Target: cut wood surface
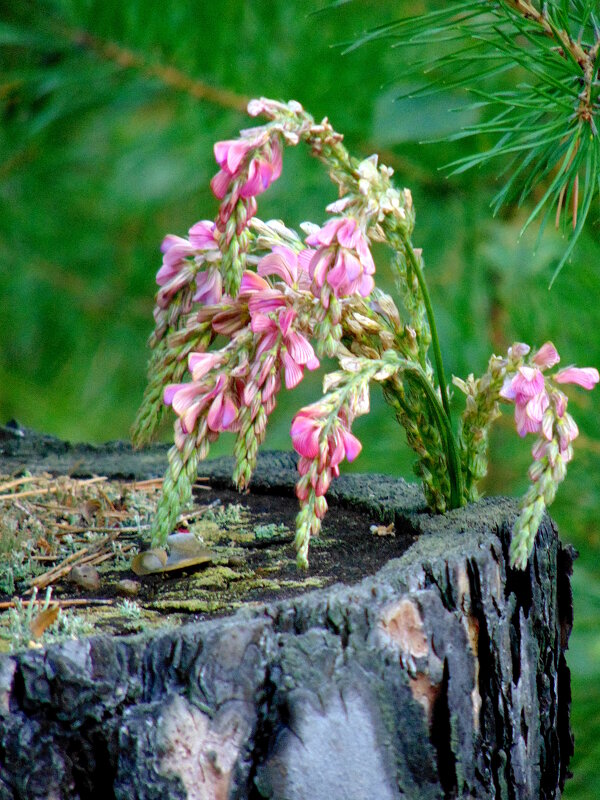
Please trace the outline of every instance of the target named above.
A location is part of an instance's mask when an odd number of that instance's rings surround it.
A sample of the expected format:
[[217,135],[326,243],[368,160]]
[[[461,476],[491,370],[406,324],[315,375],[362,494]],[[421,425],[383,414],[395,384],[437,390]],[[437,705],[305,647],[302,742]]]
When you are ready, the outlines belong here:
[[[411,534],[411,545],[374,574],[350,585],[339,584],[278,601],[249,604],[233,615],[132,637],[98,636],[0,657],[0,800],[127,798],[189,800],[238,799],[332,800],[462,798],[559,798],[573,747],[569,724],[570,687],[565,655],[572,619],[570,584],[572,552],[561,545],[550,517],[544,518],[528,570],[518,573],[507,566],[509,531],[517,510],[514,501],[493,498],[437,518],[425,512],[419,488],[387,476],[342,476],[331,493],[333,515],[337,504],[363,508],[369,515]],[[18,470],[149,479],[161,474],[167,461],[164,446],[137,454],[121,443],[104,447],[72,446],[26,432],[0,428],[0,472],[17,477]],[[296,474],[292,455],[267,453],[260,459],[252,490],[291,495]],[[222,459],[201,466],[212,485],[229,483],[232,463]],[[389,538],[373,536],[373,548]]]

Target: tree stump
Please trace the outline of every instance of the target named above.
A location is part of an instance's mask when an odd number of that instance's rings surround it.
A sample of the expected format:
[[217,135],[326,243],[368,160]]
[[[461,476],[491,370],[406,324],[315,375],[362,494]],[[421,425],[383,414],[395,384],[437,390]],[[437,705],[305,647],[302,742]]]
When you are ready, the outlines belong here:
[[[478,798],[560,798],[572,749],[569,674],[564,655],[573,619],[570,584],[573,551],[561,545],[551,518],[544,517],[527,571],[512,571],[508,565],[508,540],[517,505],[511,500],[492,498],[440,517],[426,513],[419,488],[385,476],[341,477],[330,492],[331,511],[348,504],[408,532],[412,543],[400,556],[353,585],[336,584],[279,601],[251,604],[232,615],[131,637],[99,636],[0,657],[0,799],[99,800],[139,798],[145,800],[209,800],[231,798],[298,800]],[[126,445],[73,446],[7,426],[0,430],[0,466],[5,474],[22,468],[145,478],[163,473],[167,451],[162,445],[137,454]],[[260,461],[251,491],[283,496],[294,494],[295,457],[268,453]],[[226,458],[201,466],[214,485],[228,485],[232,464]]]

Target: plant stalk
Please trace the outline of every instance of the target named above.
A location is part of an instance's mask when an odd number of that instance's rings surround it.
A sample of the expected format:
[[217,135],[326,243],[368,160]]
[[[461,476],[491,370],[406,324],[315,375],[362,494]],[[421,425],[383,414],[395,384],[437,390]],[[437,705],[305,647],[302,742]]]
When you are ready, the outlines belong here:
[[417,257],[409,240],[407,237],[404,241],[405,251],[410,264],[416,275],[422,294],[431,333],[433,350],[439,387],[440,389],[443,408],[449,424],[451,426],[451,418],[446,381],[438,335],[432,306],[426,282]]

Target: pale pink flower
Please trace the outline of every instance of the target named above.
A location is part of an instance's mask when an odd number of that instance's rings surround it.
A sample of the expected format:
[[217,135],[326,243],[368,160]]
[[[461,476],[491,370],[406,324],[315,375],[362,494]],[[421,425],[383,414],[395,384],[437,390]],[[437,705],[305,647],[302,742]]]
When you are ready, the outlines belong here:
[[281,335],[280,359],[285,371],[285,384],[288,389],[294,388],[302,379],[305,365],[310,371],[319,367],[319,361],[316,357],[312,346],[304,335],[294,330],[292,324],[297,317],[297,312],[292,308],[287,308],[278,314],[276,319],[259,312],[252,314],[251,328],[254,333],[261,334],[261,341],[257,349],[257,356],[273,348]]
[[[165,237],[161,245],[163,256],[162,265],[157,274],[156,281],[161,288],[157,296],[157,305],[161,308],[167,308],[174,294],[190,282],[194,271],[202,264],[210,251],[218,253],[219,247],[214,235],[215,223],[208,221],[200,221],[189,229],[189,239],[170,234]],[[193,299],[208,304],[218,303],[221,298],[221,279],[217,268],[213,267],[207,273],[196,274],[197,291]]]
[[528,433],[541,431],[544,414],[550,403],[548,394],[545,387],[544,377],[539,368],[523,366],[517,370],[515,375],[507,379],[501,391],[500,396],[515,403],[515,420],[518,434],[523,437]]
[[222,286],[222,277],[218,266],[211,266],[206,270],[196,275],[196,284],[197,290],[192,299],[204,305],[216,305],[220,303],[223,295]]
[[313,292],[317,295],[322,295],[322,289],[326,283],[337,298],[344,297],[357,293],[364,297],[368,296],[374,288],[374,282],[372,276],[375,272],[375,265],[370,252],[368,242],[357,220],[352,217],[341,217],[330,220],[320,229],[309,235],[306,240],[307,244],[318,248],[310,262],[309,273],[313,281]]
[[186,262],[186,260],[195,254],[196,249],[187,239],[177,236],[169,234],[163,240],[161,246],[161,250],[163,254],[163,260],[161,268],[157,271],[156,281],[159,286],[163,286],[173,279],[180,271]]
[[215,236],[216,226],[214,221],[203,220],[196,223],[190,228],[188,233],[190,242],[196,250],[201,251],[218,250],[219,246]]
[[597,368],[579,368],[571,366],[560,371],[553,376],[554,380],[560,384],[570,383],[578,385],[588,390],[592,390],[599,380],[599,374]]
[[258,263],[257,271],[260,276],[277,276],[289,286],[293,288],[307,290],[310,286],[310,278],[308,270],[309,263],[316,251],[306,248],[299,254],[284,246],[273,246],[272,252],[262,258]]
[[530,346],[524,343],[516,342],[508,349],[508,355],[510,360],[516,361],[520,360],[523,356],[527,355],[530,351]]
[[194,381],[199,381],[211,371],[221,364],[223,359],[221,354],[210,352],[193,352],[188,355],[188,367]]
[[536,353],[532,360],[535,364],[543,370],[556,365],[560,361],[560,357],[555,347],[552,342],[546,342]]

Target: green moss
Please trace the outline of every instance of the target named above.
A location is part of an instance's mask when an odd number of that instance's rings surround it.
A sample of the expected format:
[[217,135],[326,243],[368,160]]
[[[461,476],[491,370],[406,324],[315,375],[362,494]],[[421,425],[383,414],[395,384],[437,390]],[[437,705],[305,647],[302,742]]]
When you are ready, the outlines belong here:
[[226,602],[216,599],[187,598],[185,599],[164,599],[156,601],[150,604],[150,607],[159,611],[174,613],[180,612],[213,614],[223,611],[230,611],[239,607],[241,603],[232,601]]

